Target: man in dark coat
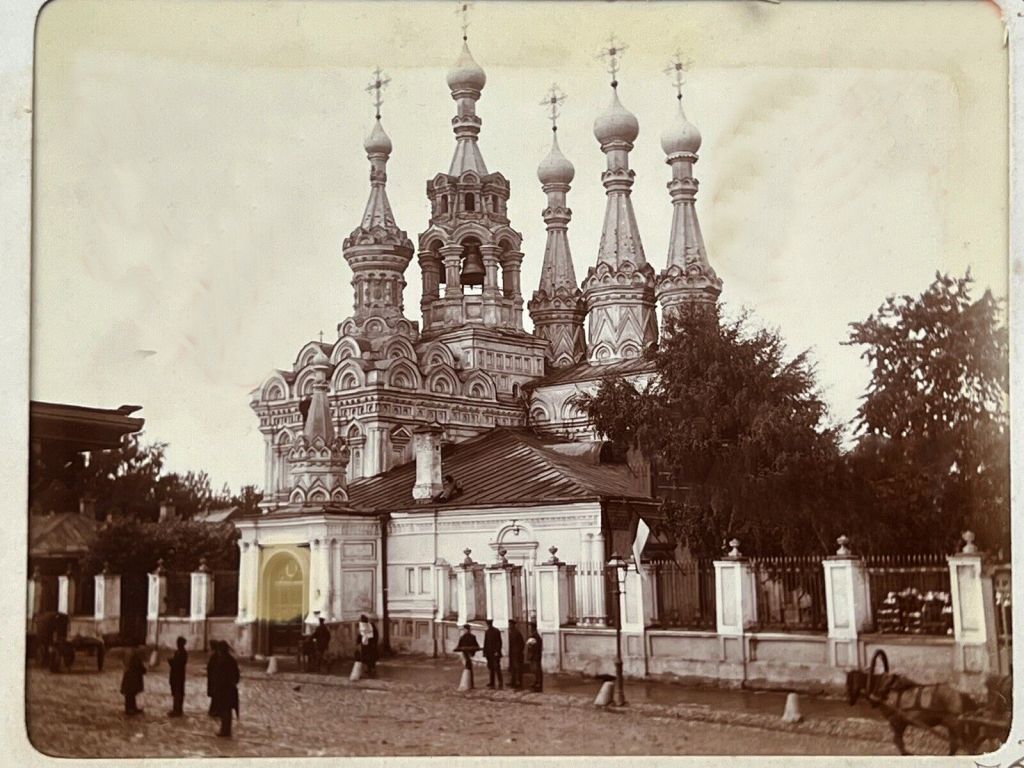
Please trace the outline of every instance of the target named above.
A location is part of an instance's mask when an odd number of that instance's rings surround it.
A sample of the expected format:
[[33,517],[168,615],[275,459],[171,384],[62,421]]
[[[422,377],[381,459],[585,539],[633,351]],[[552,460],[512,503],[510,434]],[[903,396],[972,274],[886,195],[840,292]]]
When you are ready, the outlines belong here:
[[146,672],[145,664],[142,657],[142,648],[135,646],[128,650],[124,659],[124,669],[120,689],[125,701],[125,714],[131,716],[139,714],[143,711],[137,707],[136,695],[144,690],[143,677]]
[[240,678],[239,668],[226,642],[218,641],[208,669],[208,688],[211,692],[211,710],[221,721],[221,728],[217,736],[232,737],[232,712],[238,713],[239,708],[238,685]]
[[217,640],[212,640],[209,644],[211,653],[207,665],[207,696],[211,699],[208,714],[211,717],[217,717],[214,710],[213,691],[214,670],[220,660],[219,654],[221,641]]
[[326,625],[324,617],[319,617],[319,623],[312,636],[315,656],[314,663],[317,672],[323,671],[323,664],[328,651],[331,635],[330,631]]
[[186,667],[188,654],[185,648],[187,639],[179,636],[176,641],[177,649],[173,656],[168,661],[170,667],[169,676],[169,683],[173,701],[172,710],[168,713],[170,717],[181,717],[183,713],[183,703],[185,692]]
[[501,657],[502,639],[500,630],[494,627],[492,620],[487,619],[484,637],[483,653],[486,660],[489,676],[488,688],[495,688],[495,680],[497,680],[497,689],[503,689],[503,680],[500,663]]
[[508,631],[510,688],[521,689],[524,682],[522,678],[524,657],[525,641],[514,620],[510,619]]
[[542,659],[543,645],[542,640],[537,631],[535,623],[529,623],[529,636],[526,642],[525,656],[526,663],[532,675],[532,690],[539,692],[543,690],[542,671]]
[[481,649],[472,631],[471,627],[468,623],[463,626],[464,633],[460,637],[459,641],[454,651],[462,654],[464,658],[465,669],[470,672],[470,683],[469,687],[473,688],[473,679],[472,656]]

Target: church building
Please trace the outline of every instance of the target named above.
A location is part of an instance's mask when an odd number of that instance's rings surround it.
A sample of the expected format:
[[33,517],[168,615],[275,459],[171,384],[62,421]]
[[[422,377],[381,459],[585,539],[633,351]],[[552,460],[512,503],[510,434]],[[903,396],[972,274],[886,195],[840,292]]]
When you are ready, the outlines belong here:
[[[616,456],[596,438],[572,397],[614,374],[641,380],[653,371],[643,352],[658,340],[658,304],[663,318],[690,302],[716,302],[722,283],[709,264],[695,209],[698,183],[692,174],[702,136],[681,109],[662,136],[672,217],[670,247],[661,272],[646,258],[630,197],[634,176],[628,160],[639,131],[638,120],[620,103],[615,77],[620,49],[608,48],[612,75],[610,103],[596,118],[593,132],[608,164],[601,176],[607,199],[600,247],[581,283],[577,281],[570,250],[568,197],[575,170],[558,145],[556,118],[560,96],[552,89],[552,145],[536,172],[548,202],[542,213],[548,234],[544,254],[525,254],[507,211],[511,181],[485,164],[477,106],[487,79],[465,42],[446,79],[455,107],[455,147],[449,167],[425,183],[432,214],[414,243],[396,222],[387,195],[387,163],[393,147],[379,116],[381,75],[376,73],[377,116],[364,145],[369,163],[369,195],[362,218],[342,245],[354,292],[352,316],[339,323],[336,342],[307,342],[288,369],[275,371],[251,397],[265,443],[265,495],[258,514],[240,519],[239,624],[244,654],[282,653],[323,617],[340,644],[350,643],[360,614],[373,616],[390,647],[430,652],[456,620],[532,620],[547,613],[546,574],[560,572],[559,621],[602,626],[614,617],[604,566],[613,552],[629,554],[638,519],[657,522],[659,505],[653,496],[649,465],[635,456]],[[526,302],[534,330],[524,330],[520,268],[525,258],[543,258],[540,281]],[[419,322],[406,316],[402,290],[414,255],[422,286]]]

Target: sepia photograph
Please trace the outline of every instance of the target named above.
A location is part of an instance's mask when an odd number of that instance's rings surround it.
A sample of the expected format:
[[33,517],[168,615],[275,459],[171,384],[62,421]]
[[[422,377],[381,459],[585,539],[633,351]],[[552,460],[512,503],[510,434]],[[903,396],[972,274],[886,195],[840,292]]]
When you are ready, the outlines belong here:
[[365,0],[51,0],[34,17],[31,80],[31,238],[25,466],[16,472],[28,495],[11,514],[27,531],[10,555],[25,571],[8,588],[25,607],[23,652],[13,660],[24,683],[21,729],[40,759],[446,757],[560,757],[779,756],[815,758],[933,756],[939,765],[1024,766],[1024,743],[1012,739],[1014,578],[1011,503],[1011,76],[1018,11],[987,2],[674,1],[640,3]]

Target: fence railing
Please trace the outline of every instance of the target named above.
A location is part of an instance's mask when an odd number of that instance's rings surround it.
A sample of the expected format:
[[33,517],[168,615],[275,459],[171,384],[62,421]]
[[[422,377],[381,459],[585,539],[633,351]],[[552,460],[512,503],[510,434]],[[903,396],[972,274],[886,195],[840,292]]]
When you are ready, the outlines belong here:
[[876,632],[936,635],[952,635],[953,621],[949,565],[946,556],[941,554],[923,555],[878,555],[865,557],[874,627]]
[[804,631],[827,631],[826,600],[822,556],[797,556],[793,557],[776,557],[752,558],[751,562],[755,583],[757,619],[754,627],[759,630]]
[[1009,644],[1012,640],[1012,589],[1011,568],[1009,564],[995,566],[993,573],[993,585],[995,609],[995,618],[997,638],[1001,644]]
[[209,616],[233,616],[238,614],[238,587],[239,575],[238,571],[217,571],[213,574],[213,601],[209,611]]
[[191,593],[191,577],[189,573],[174,572],[166,574],[165,608],[162,615],[174,617],[189,616],[191,609],[190,599]]
[[690,559],[681,561],[671,560],[657,560],[649,563],[653,579],[657,622],[659,626],[667,628],[700,629],[714,629],[716,625],[715,571],[712,559]]
[[95,580],[93,574],[87,574],[76,580],[75,600],[75,604],[72,609],[72,615],[79,616],[86,616],[93,615],[95,608]]

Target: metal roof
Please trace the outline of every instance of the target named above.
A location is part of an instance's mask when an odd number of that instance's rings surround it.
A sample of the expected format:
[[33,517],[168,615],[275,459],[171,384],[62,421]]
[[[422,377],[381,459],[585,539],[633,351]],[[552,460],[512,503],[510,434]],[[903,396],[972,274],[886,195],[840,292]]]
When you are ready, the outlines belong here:
[[653,372],[656,368],[655,362],[643,358],[629,358],[614,363],[595,364],[584,362],[555,372],[543,378],[525,385],[530,389],[551,385],[597,380],[612,377],[617,377],[646,372]]
[[124,404],[117,409],[105,409],[73,405],[30,401],[30,436],[31,440],[53,445],[60,445],[72,451],[85,451],[119,447],[123,435],[140,431],[144,424],[144,419],[130,416],[142,407]]
[[555,447],[564,443],[539,437],[529,432],[501,427],[461,443],[447,445],[442,448],[442,476],[452,475],[462,491],[449,502],[420,504],[413,500],[412,491],[415,480],[415,460],[377,476],[353,481],[348,487],[350,503],[355,508],[389,511],[435,507],[454,508],[505,504],[519,506],[542,503],[559,503],[606,498],[652,499],[641,490],[642,478],[638,477],[624,464],[599,464],[592,460],[559,453]]

